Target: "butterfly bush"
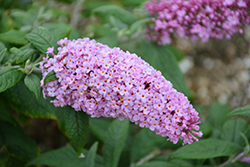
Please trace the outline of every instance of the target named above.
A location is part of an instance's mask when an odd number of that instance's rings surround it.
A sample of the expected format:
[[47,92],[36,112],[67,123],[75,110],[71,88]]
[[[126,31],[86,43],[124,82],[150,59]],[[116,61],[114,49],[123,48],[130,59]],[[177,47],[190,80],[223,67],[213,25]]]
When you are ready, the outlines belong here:
[[200,38],[204,42],[208,41],[210,37],[220,39],[224,38],[229,39],[233,34],[238,32],[243,33],[242,27],[247,26],[250,22],[250,11],[249,13],[250,1],[248,0],[153,0],[145,3],[145,8],[150,14],[154,16],[152,19],[152,25],[147,27],[147,39],[155,41],[160,45],[169,44],[173,42],[173,34],[176,34],[182,38],[186,39],[190,38],[194,41],[196,41]]
[[[66,38],[57,42],[61,47],[58,48],[58,54],[54,54],[54,48],[48,48],[48,55],[40,65],[43,75],[41,82],[44,97],[49,96],[55,99],[51,101],[56,107],[68,105],[72,107],[77,111],[84,111],[92,117],[117,117],[121,120],[126,118],[142,127],[146,127],[158,134],[164,137],[168,136],[168,140],[177,143],[179,139],[184,140],[183,144],[190,143],[199,140],[194,136],[202,137],[202,131],[197,132],[199,128],[198,124],[200,123],[198,113],[193,107],[183,93],[177,92],[173,87],[173,85],[162,76],[161,72],[156,70],[146,62],[136,55],[120,50],[120,48],[111,48],[88,38],[79,39],[70,41]],[[54,73],[58,79],[44,83],[45,76],[50,72]]]

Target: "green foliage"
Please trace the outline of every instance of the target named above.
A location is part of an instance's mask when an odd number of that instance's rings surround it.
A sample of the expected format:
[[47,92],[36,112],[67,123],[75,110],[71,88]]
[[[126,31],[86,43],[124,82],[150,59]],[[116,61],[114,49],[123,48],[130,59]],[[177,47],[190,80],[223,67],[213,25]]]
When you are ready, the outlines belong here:
[[78,158],[76,153],[72,147],[62,147],[62,148],[45,153],[26,164],[26,166],[35,165],[45,165],[53,167],[73,167],[71,166],[78,167],[83,167],[85,163],[85,159],[81,158]]
[[250,117],[250,105],[245,106],[240,108],[238,108],[227,114],[227,116],[243,116]]
[[70,109],[74,111],[68,111],[66,115],[65,113],[65,121],[66,131],[69,137],[72,146],[76,152],[78,156],[80,155],[83,148],[83,147],[87,141],[88,137],[88,131],[89,117],[86,113],[79,111],[80,112],[76,112],[72,109]]
[[235,155],[241,151],[241,148],[236,144],[227,141],[215,139],[210,138],[212,139],[208,139],[200,140],[199,142],[191,144],[192,145],[186,145],[180,148],[171,154],[171,158],[188,159],[203,159],[219,157],[234,155]]
[[51,81],[57,80],[57,79],[56,75],[54,71],[49,72],[45,77],[44,82],[44,84],[45,84]]
[[156,133],[150,130],[145,128],[146,129],[142,129],[135,138],[135,139],[131,148],[130,156],[131,162],[135,162],[142,158],[148,154],[155,149],[155,148],[160,146],[166,139],[166,138],[160,136],[155,134]]
[[16,30],[11,30],[7,32],[5,32],[0,34],[0,41],[5,42],[6,42],[19,45],[23,45],[27,44],[27,42],[24,37],[26,37],[24,36],[28,33],[22,31]]
[[38,77],[34,74],[31,74],[27,75],[24,79],[24,81],[25,85],[30,89],[28,90],[32,91],[35,95],[38,100],[41,95],[40,79],[39,77]]
[[95,167],[95,158],[98,144],[99,143],[95,142],[90,149],[88,155],[86,157],[86,166],[89,167]]
[[0,70],[0,92],[2,92],[10,88],[16,84],[17,82],[21,80],[24,74],[19,70],[15,68],[7,67],[9,68],[6,68],[2,70]]
[[57,41],[55,36],[49,32],[46,28],[40,27],[38,27],[29,33],[25,36],[30,43],[32,43],[32,45],[44,54],[46,55],[47,49],[47,48],[52,47],[54,46],[56,49],[57,43]]
[[125,119],[125,120],[121,122],[119,119],[115,119],[109,127],[104,140],[103,156],[104,162],[105,167],[117,167],[120,156],[125,144],[126,139],[129,126],[129,120]]
[[1,63],[7,51],[7,49],[1,41],[0,43],[0,63]]

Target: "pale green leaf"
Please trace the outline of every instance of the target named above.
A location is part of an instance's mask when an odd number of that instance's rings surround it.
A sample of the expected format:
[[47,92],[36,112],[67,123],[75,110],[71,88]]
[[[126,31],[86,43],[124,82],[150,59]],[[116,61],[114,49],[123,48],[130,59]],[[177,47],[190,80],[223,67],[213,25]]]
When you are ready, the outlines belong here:
[[24,45],[28,43],[25,39],[26,38],[24,38],[27,33],[25,32],[20,31],[16,30],[11,30],[7,32],[5,32],[0,34],[0,41],[5,42],[16,44],[20,45]]

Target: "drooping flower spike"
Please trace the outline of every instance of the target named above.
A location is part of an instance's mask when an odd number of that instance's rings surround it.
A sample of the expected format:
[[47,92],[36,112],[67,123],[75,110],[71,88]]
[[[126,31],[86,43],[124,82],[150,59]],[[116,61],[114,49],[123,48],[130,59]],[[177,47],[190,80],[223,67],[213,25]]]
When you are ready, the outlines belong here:
[[[40,65],[43,74],[43,78],[41,81],[44,97],[50,96],[55,98],[51,101],[56,107],[68,105],[72,107],[77,111],[84,111],[92,117],[107,117],[118,118],[122,120],[126,118],[142,127],[146,127],[153,131],[157,134],[166,137],[175,144],[180,139],[184,140],[183,144],[190,143],[198,140],[196,136],[201,137],[203,132],[194,132],[199,130],[199,120],[198,113],[183,94],[176,91],[173,87],[171,83],[162,76],[160,71],[157,71],[146,62],[135,54],[123,51],[118,48],[111,48],[88,38],[84,38],[70,41],[66,39],[58,41],[58,44],[62,46],[58,48],[58,54],[53,54],[53,48],[48,48],[48,55]],[[54,71],[58,79],[44,84],[44,77],[52,71]]]
[[250,23],[250,0],[153,0],[145,3],[145,9],[155,17],[152,20],[152,25],[148,26],[147,30],[148,36],[146,37],[150,40],[156,41],[160,45],[169,44],[173,42],[173,34],[176,34],[182,38],[186,39],[190,38],[194,41],[196,41],[200,38],[204,42],[208,41],[209,37],[220,39],[224,38],[229,39],[233,34],[238,32],[243,33],[242,28]]

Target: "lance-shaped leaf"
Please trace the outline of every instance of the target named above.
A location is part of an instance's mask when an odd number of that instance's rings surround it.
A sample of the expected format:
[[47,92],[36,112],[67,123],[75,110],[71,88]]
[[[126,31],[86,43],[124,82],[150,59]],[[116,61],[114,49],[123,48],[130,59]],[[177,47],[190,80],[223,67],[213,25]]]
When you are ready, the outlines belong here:
[[235,155],[239,153],[242,149],[238,145],[227,141],[215,139],[204,139],[206,140],[201,140],[198,142],[193,143],[189,145],[186,145],[180,148],[171,154],[170,158],[185,159],[205,159],[219,157]]
[[28,43],[27,42],[25,39],[26,38],[24,38],[27,33],[22,31],[15,30],[11,30],[7,32],[5,32],[0,34],[0,41],[11,43],[20,45],[24,45]]
[[122,151],[124,147],[127,136],[129,125],[129,120],[125,119],[124,121],[119,121],[121,120],[117,119],[113,121],[109,128],[104,141],[103,156],[105,167],[117,167],[120,156]]
[[96,154],[98,143],[99,142],[95,142],[91,147],[88,153],[88,155],[86,155],[86,166],[89,167],[95,167],[95,160]]
[[239,134],[242,133],[246,136],[249,136],[249,131],[248,122],[246,120],[242,119],[238,119],[236,120],[230,120],[228,121],[223,125],[221,137],[224,140],[229,141],[233,143],[237,144],[243,148],[245,146],[245,142],[243,137]]
[[228,114],[226,115],[229,116],[245,116],[250,117],[250,105],[246,105],[248,106],[241,107],[234,110]]
[[19,70],[15,68],[7,67],[2,70],[0,70],[0,92],[2,92],[13,86],[19,81],[20,81],[24,74]]
[[16,62],[17,63],[21,63],[28,59],[30,56],[36,52],[34,49],[28,48],[26,49],[21,51],[17,57]]
[[0,44],[0,64],[3,59],[7,51],[7,49],[3,43],[1,41]]
[[70,140],[72,146],[76,152],[78,156],[80,155],[83,148],[86,142],[87,142],[89,130],[89,119],[88,115],[84,112],[80,111],[80,112],[73,111],[75,110],[73,108],[65,114],[65,117],[66,131]]
[[31,75],[27,75],[24,80],[25,85],[29,88],[29,90],[33,92],[35,94],[37,99],[40,97],[41,93],[40,81],[39,77],[38,77],[34,74],[29,74]]
[[56,39],[53,34],[52,34],[46,29],[42,27],[38,27],[30,32],[30,33],[25,36],[32,44],[33,45],[44,54],[46,54],[47,50],[47,48],[54,46],[55,47],[57,46]]
[[84,167],[85,161],[85,159],[83,158],[78,158],[75,152],[72,147],[62,147],[62,148],[45,153],[26,164],[26,166],[37,165],[45,165],[53,167]]

